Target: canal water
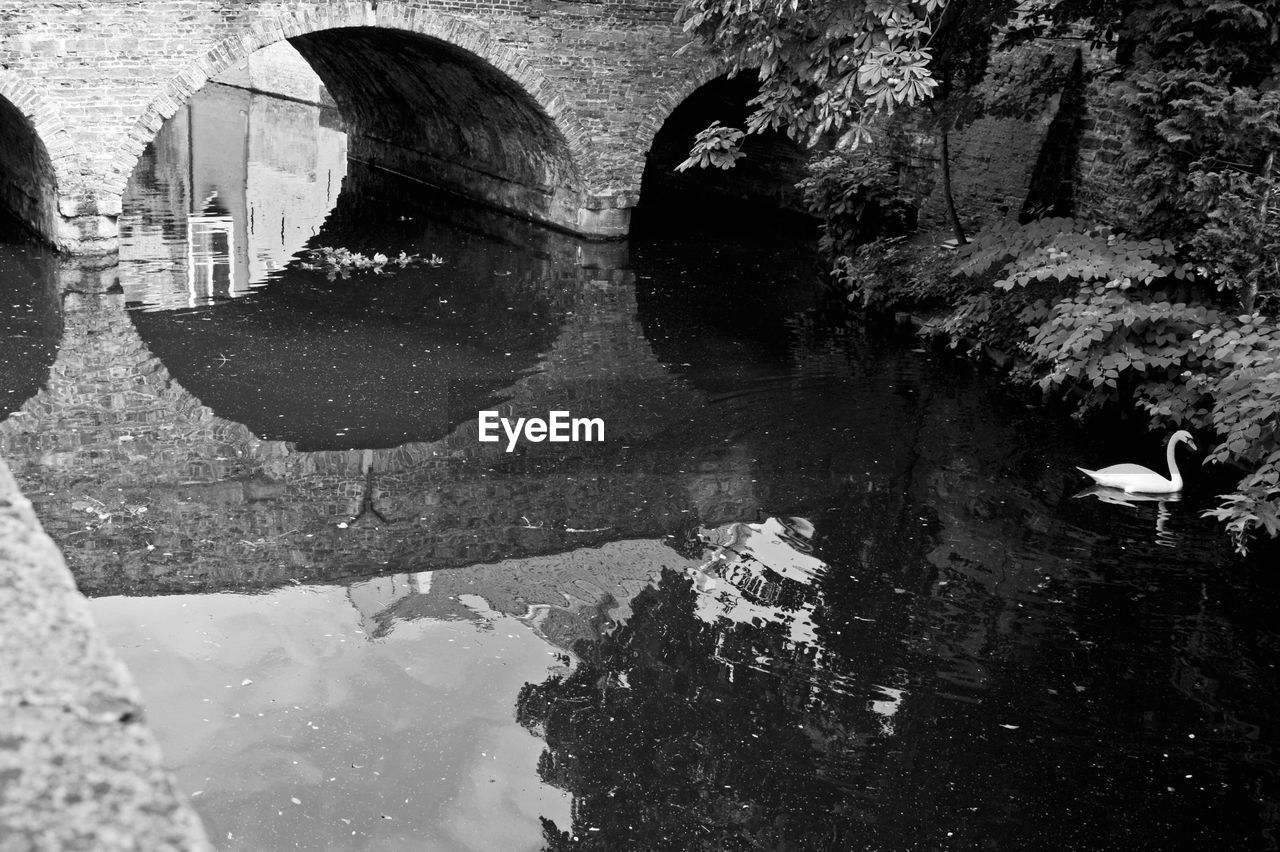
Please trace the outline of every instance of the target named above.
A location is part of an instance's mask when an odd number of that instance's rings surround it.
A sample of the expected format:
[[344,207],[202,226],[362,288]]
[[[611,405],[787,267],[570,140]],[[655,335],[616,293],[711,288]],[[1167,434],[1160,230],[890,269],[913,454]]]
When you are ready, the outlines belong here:
[[[708,223],[643,208],[628,245],[589,244],[348,163],[340,120],[325,109],[211,85],[168,123],[139,163],[125,201],[119,267],[66,265],[16,236],[0,248],[0,447],[138,683],[168,763],[220,849],[629,850],[1276,849],[1278,581],[1266,554],[1238,557],[1218,528],[1200,517],[1225,481],[1184,455],[1190,485],[1180,499],[1127,503],[1085,489],[1075,464],[1162,463],[1160,438],[1090,429],[1041,409],[981,371],[897,334],[847,324],[825,310],[810,232],[758,217]],[[481,442],[478,411],[539,418],[556,409],[604,421],[603,442]]]

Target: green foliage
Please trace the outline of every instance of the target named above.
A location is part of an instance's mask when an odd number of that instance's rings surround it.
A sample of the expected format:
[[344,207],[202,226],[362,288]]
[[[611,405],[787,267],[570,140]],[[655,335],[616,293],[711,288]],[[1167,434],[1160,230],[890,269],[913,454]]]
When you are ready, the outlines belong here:
[[828,257],[850,256],[859,245],[885,235],[901,235],[914,225],[915,208],[912,200],[902,191],[896,174],[889,160],[882,154],[860,150],[853,152],[838,152],[810,161],[806,167],[808,176],[798,183],[806,210],[821,221],[820,250]]
[[740,143],[746,134],[739,129],[723,126],[718,120],[697,134],[690,155],[676,167],[676,171],[681,172],[696,166],[702,168],[712,166],[722,169],[729,169],[744,155],[740,148]]
[[1263,176],[1252,179],[1239,175],[1211,175],[1204,173],[1193,175],[1192,184],[1196,192],[1214,198],[1203,223],[1187,242],[1188,248],[1207,275],[1215,279],[1219,290],[1238,294],[1243,309],[1250,311],[1256,307],[1274,312],[1280,308],[1280,217],[1271,205],[1280,201],[1269,165]]
[[1280,92],[1231,83],[1231,76],[1225,69],[1167,68],[1152,66],[1132,75],[1121,88],[1122,101],[1134,117],[1136,142],[1125,155],[1125,166],[1143,200],[1141,212],[1148,231],[1175,237],[1194,251],[1196,263],[1216,278],[1219,288],[1236,294],[1243,309],[1252,310],[1256,296],[1280,284],[1275,258],[1280,241],[1280,223],[1270,210],[1277,198],[1274,176],[1274,151],[1280,147]]
[[1049,295],[1026,307],[1021,317],[1029,336],[1023,348],[1030,361],[1025,375],[1047,391],[1071,395],[1083,412],[1119,405],[1136,405],[1159,427],[1188,427],[1217,435],[1218,442],[1208,459],[1250,471],[1211,514],[1223,521],[1241,546],[1252,531],[1280,534],[1280,414],[1280,333],[1258,310],[1280,308],[1280,223],[1276,214],[1275,150],[1280,147],[1280,90],[1276,87],[1280,3],[1249,4],[1218,0],[1144,0],[1119,4],[1068,0],[1033,9],[1025,20],[1032,31],[1088,19],[1087,33],[1099,42],[1119,45],[1119,75],[1111,90],[1131,125],[1121,164],[1141,203],[1143,241],[1057,219],[989,230],[965,261],[966,273],[1001,266],[998,286],[1008,291],[1071,287],[1074,293]]
[[[1010,41],[1066,31],[1117,51],[1109,95],[1131,124],[1120,164],[1140,202],[1141,226],[1134,237],[1061,219],[990,228],[962,258],[961,271],[974,280],[995,274],[995,290],[966,294],[945,325],[954,334],[1021,324],[1027,377],[1047,391],[1074,399],[1082,413],[1119,405],[1137,405],[1158,425],[1187,426],[1219,437],[1211,459],[1252,470],[1215,511],[1241,543],[1253,530],[1280,531],[1275,390],[1280,352],[1275,326],[1260,313],[1280,309],[1280,222],[1275,153],[1280,147],[1280,2],[1243,3],[1236,0],[1046,0],[1017,6]],[[809,142],[840,132],[839,148],[869,138],[869,122],[876,113],[926,103],[945,144],[948,132],[987,111],[1004,115],[1035,109],[1048,87],[1034,69],[1024,72],[993,51],[1016,6],[997,0],[849,3],[826,0],[685,0],[679,15],[687,30],[727,58],[733,71],[759,67],[761,86],[744,134],[783,127],[795,138]],[[824,248],[835,257],[835,275],[863,305],[881,304],[894,288],[893,273],[857,244],[876,198],[892,197],[870,158],[857,165],[835,164],[805,187],[815,204],[831,205]],[[707,144],[733,141],[714,133]],[[959,217],[949,208],[960,243]]]
[[1158,239],[1132,240],[1106,227],[1084,229],[1070,217],[1051,217],[1024,224],[1001,222],[986,228],[962,249],[963,262],[957,267],[960,273],[968,275],[980,274],[1003,264],[1001,275],[995,282],[996,287],[1006,291],[1036,281],[1116,282],[1123,290],[1137,283],[1147,284],[1167,276],[1186,277],[1189,271],[1185,266],[1171,261],[1176,249],[1172,242]]
[[950,274],[955,259],[950,252],[933,246],[910,242],[900,236],[878,240],[858,246],[852,253],[835,258],[832,276],[835,286],[844,293],[846,299],[867,311],[911,311],[919,313],[931,313],[954,305],[977,288],[973,282],[961,276]]
[[1117,49],[1114,84],[1107,91],[1129,123],[1121,161],[1127,183],[1140,201],[1140,235],[1173,240],[1189,260],[1248,313],[1265,303],[1274,311],[1280,274],[1276,256],[1280,235],[1276,212],[1275,152],[1280,146],[1280,93],[1277,58],[1280,45],[1280,4],[1272,0],[1252,4],[1226,0],[1134,0],[1122,3],[1093,0],[1064,0],[1030,6],[1019,34],[1023,37],[1081,27],[1094,42]]
[[1222,503],[1208,514],[1225,523],[1227,530],[1237,542],[1243,542],[1254,529],[1260,528],[1273,537],[1280,535],[1280,514],[1276,511],[1277,494],[1280,489],[1280,451],[1272,453],[1252,474],[1239,481],[1235,492],[1222,496]]
[[745,4],[736,0],[684,0],[676,19],[691,34],[726,60],[732,73],[758,68],[760,86],[745,133],[784,129],[795,139],[807,143],[839,134],[841,147],[869,138],[868,121],[878,112],[922,103],[938,85],[929,68],[933,56],[928,44],[943,10],[944,0],[883,0],[873,3],[848,3],[829,0],[764,0]]
[[[1073,399],[1080,415],[1130,405],[1146,413],[1156,428],[1187,428],[1216,435],[1218,441],[1206,460],[1240,467],[1250,471],[1212,514],[1225,522],[1242,550],[1251,531],[1280,532],[1280,328],[1260,314],[1233,315],[1214,302],[1215,290],[1200,283],[1188,264],[1177,262],[1170,240],[1133,240],[1105,229],[1080,229],[1071,219],[1052,219],[1021,226],[1003,225],[980,234],[959,265],[962,273],[974,276],[998,267],[996,287],[1032,298],[1017,318],[1027,334],[1020,349],[1028,360],[1021,375],[1049,394]],[[988,294],[961,306],[949,328],[953,333],[966,322],[981,324],[992,320],[981,309],[994,303]]]

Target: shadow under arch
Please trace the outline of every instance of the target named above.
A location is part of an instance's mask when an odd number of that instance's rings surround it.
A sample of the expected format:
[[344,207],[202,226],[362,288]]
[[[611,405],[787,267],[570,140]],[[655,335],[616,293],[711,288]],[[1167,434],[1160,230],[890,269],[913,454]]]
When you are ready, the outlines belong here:
[[121,196],[136,162],[166,119],[207,82],[260,49],[286,39],[305,57],[321,78],[350,125],[350,156],[541,222],[590,236],[619,236],[625,233],[626,210],[609,210],[594,202],[585,176],[598,171],[588,133],[552,83],[478,25],[464,19],[395,3],[382,3],[369,10],[366,4],[326,5],[303,14],[258,6],[246,31],[220,41],[162,86],[123,141],[106,186]]
[[8,73],[0,73],[0,205],[45,242],[62,248],[62,218],[59,212],[59,183],[54,157],[69,149],[65,129],[41,96],[27,84]]
[[704,53],[694,71],[688,74],[677,77],[674,85],[664,89],[659,95],[656,107],[645,116],[637,132],[640,150],[647,153],[651,149],[655,136],[659,133],[670,116],[692,94],[712,81],[725,76],[729,73],[729,65],[721,56]]
[[659,360],[706,392],[715,394],[722,376],[758,368],[766,372],[785,357],[792,342],[786,328],[787,321],[814,305],[823,268],[816,253],[817,223],[803,211],[796,182],[804,177],[808,152],[781,131],[747,136],[743,141],[744,156],[732,169],[694,168],[679,173],[674,170],[688,156],[696,135],[714,121],[743,128],[759,84],[754,70],[729,77],[722,66],[712,65],[670,95],[671,111],[653,134],[629,246],[632,268],[636,272],[639,321]]
[[23,226],[0,212],[0,304],[6,308],[0,315],[0,420],[5,419],[38,393],[48,380],[62,334],[62,314],[59,294],[58,259],[54,251],[29,239]]
[[681,88],[679,100],[672,93],[670,112],[652,129],[641,186],[637,218],[680,215],[695,219],[730,210],[737,214],[786,213],[803,214],[801,195],[795,184],[804,177],[808,151],[784,132],[776,131],[747,135],[742,141],[743,156],[731,169],[695,168],[676,173],[675,168],[688,156],[697,134],[716,120],[726,126],[743,128],[752,109],[747,103],[759,92],[756,74],[750,70],[731,77],[718,68]]

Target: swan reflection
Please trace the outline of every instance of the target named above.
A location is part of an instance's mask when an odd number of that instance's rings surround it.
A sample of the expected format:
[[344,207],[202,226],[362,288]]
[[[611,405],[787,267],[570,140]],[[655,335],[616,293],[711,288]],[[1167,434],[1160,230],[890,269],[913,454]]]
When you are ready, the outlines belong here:
[[1172,514],[1166,504],[1181,501],[1180,493],[1160,494],[1146,494],[1138,492],[1129,492],[1122,489],[1095,484],[1075,494],[1074,498],[1093,496],[1102,502],[1137,509],[1139,503],[1156,502],[1155,540],[1158,545],[1169,547],[1176,547],[1176,537],[1165,528]]

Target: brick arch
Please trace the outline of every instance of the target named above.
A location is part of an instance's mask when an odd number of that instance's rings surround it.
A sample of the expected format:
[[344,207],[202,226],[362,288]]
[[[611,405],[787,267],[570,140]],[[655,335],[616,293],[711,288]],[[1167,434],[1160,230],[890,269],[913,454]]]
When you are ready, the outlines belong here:
[[223,39],[160,86],[160,91],[149,103],[119,146],[106,182],[107,192],[121,197],[137,160],[166,119],[174,115],[192,95],[214,77],[263,48],[283,40],[340,29],[363,28],[387,30],[428,37],[465,52],[496,71],[529,96],[555,128],[565,144],[577,177],[590,173],[596,156],[586,129],[557,87],[513,50],[492,37],[481,25],[458,17],[397,2],[373,4],[342,2],[301,10],[264,10],[243,32]]
[[[655,137],[670,116],[685,100],[704,86],[725,75],[730,70],[729,63],[721,57],[708,55],[691,73],[677,76],[675,85],[665,87],[659,92],[655,106],[644,115],[638,131],[638,142],[641,151],[646,153],[651,149]],[[637,192],[639,187],[637,178]]]
[[688,142],[714,118],[729,124],[740,124],[745,116],[737,111],[757,92],[754,67],[730,78],[727,62],[708,61],[665,91],[658,107],[647,117],[642,192],[658,206],[675,202],[682,207],[697,198],[697,203],[754,205],[756,209],[805,213],[802,201],[794,186],[806,176],[807,147],[790,138],[785,129],[750,135],[741,141],[745,159],[729,172],[719,169],[693,169],[680,175],[669,170],[688,155]]
[[64,248],[59,207],[59,188],[74,186],[73,152],[74,147],[61,117],[39,90],[17,75],[6,70],[0,72],[0,98],[7,102],[5,110],[20,118],[23,126],[20,132],[33,142],[28,151],[17,150],[4,152],[6,160],[28,154],[33,158],[29,162],[14,169],[20,179],[12,184],[0,180],[0,201],[26,224],[54,245]]

